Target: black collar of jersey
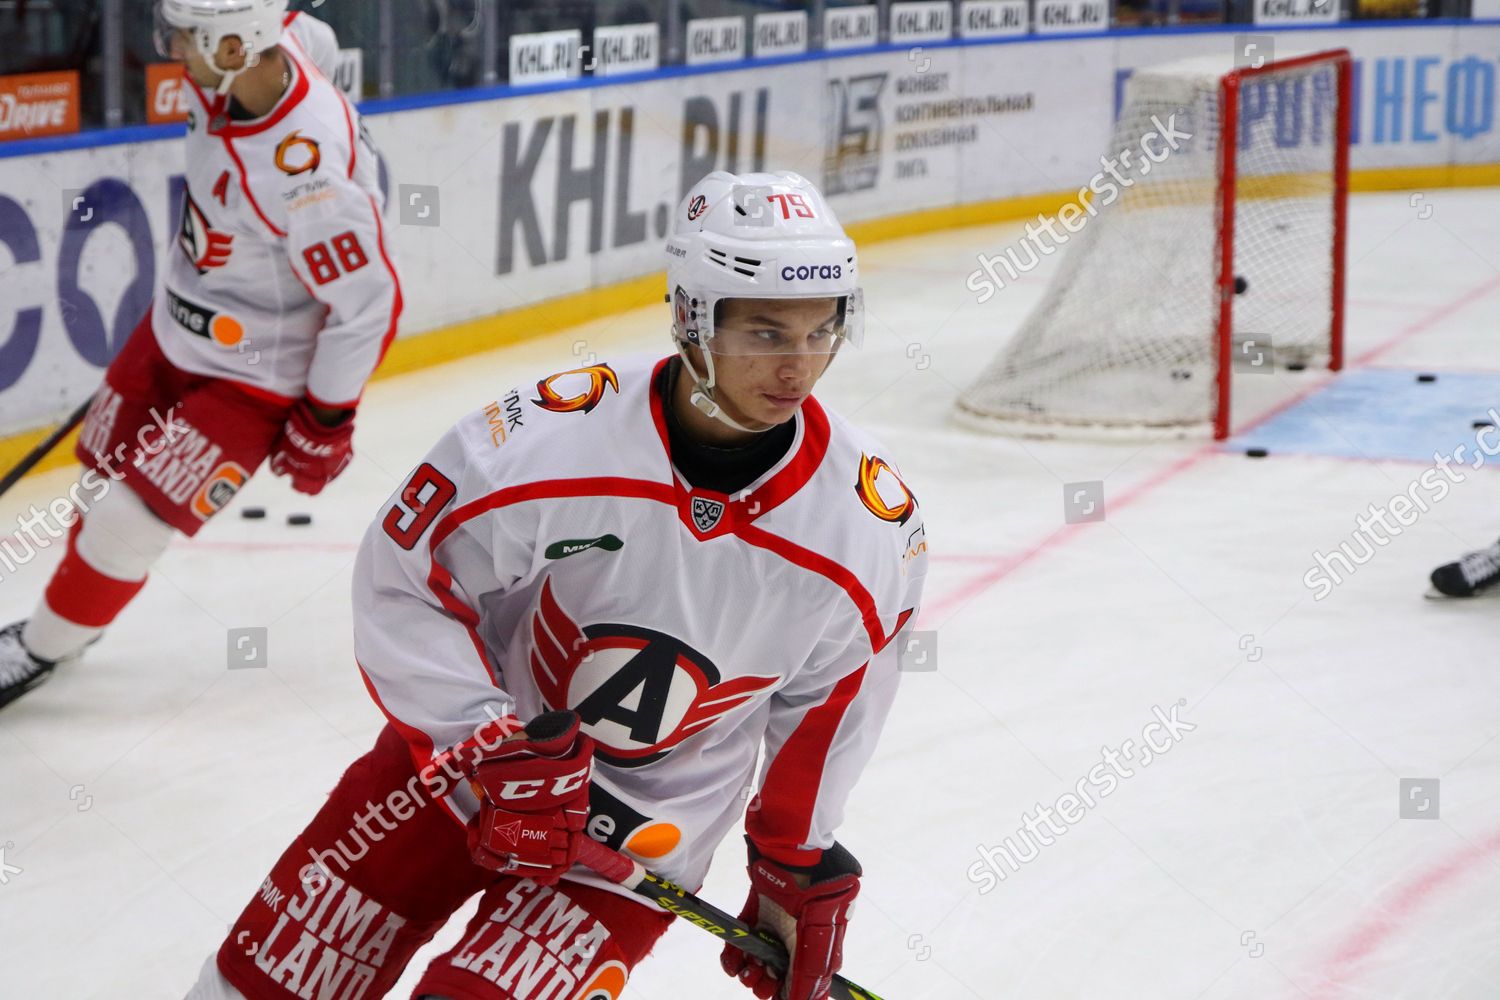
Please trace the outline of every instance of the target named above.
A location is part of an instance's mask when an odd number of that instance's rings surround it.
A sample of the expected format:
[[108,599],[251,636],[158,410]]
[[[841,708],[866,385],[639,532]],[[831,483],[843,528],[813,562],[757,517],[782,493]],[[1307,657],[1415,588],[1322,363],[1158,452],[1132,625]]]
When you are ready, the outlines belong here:
[[750,443],[735,447],[719,447],[705,444],[693,438],[675,417],[672,405],[672,395],[682,367],[681,359],[675,357],[661,369],[653,389],[662,399],[670,456],[674,465],[693,488],[731,494],[742,491],[762,476],[788,453],[796,437],[796,420],[789,420],[760,434]]

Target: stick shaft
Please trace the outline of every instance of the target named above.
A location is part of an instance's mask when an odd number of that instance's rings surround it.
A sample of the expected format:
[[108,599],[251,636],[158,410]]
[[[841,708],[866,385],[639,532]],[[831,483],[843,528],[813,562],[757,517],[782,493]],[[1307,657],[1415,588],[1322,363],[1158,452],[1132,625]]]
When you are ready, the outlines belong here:
[[[775,938],[753,929],[732,915],[706,902],[684,888],[646,869],[638,863],[598,842],[585,837],[578,861],[603,877],[658,905],[780,972],[784,972],[790,963],[786,948]],[[840,976],[836,976],[828,995],[831,1000],[882,1000],[876,994],[857,986]]]
[[0,495],[4,494],[33,468],[72,430],[81,423],[88,408],[92,401],[92,397],[78,406],[73,413],[46,438],[36,446],[0,479]]

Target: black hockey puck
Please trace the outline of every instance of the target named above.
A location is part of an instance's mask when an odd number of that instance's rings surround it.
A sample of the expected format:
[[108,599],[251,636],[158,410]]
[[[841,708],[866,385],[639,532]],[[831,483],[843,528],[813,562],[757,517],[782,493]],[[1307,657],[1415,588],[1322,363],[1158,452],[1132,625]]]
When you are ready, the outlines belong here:
[[1263,448],[1248,448],[1245,453],[1247,457],[1256,458],[1262,458],[1267,457],[1269,453],[1267,449]]
[[1285,366],[1288,371],[1302,371],[1306,369],[1306,365],[1304,363],[1296,362],[1291,362]]
[[312,515],[303,513],[295,513],[287,515],[286,524],[294,526],[303,526],[312,524]]
[[1477,429],[1496,426],[1492,421],[1484,419],[1477,419],[1472,422],[1472,428]]
[[261,507],[244,507],[241,512],[242,519],[256,520],[265,518],[267,513],[265,508]]
[[1234,288],[1235,294],[1243,294],[1247,289],[1248,283],[1244,277],[1240,275],[1236,275],[1234,281]]
[[1437,381],[1437,376],[1434,374],[1424,373],[1417,376],[1417,381],[1421,383],[1431,383]]

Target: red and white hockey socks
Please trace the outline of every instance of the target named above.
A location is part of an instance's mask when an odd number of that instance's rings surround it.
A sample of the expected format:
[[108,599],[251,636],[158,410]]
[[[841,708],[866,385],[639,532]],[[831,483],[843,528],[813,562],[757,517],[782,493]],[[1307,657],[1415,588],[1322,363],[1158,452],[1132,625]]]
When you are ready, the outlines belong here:
[[22,635],[22,642],[35,657],[52,662],[76,656],[108,626],[144,586],[149,568],[167,548],[174,530],[154,515],[126,484],[118,482],[77,521],[69,535],[68,549]]

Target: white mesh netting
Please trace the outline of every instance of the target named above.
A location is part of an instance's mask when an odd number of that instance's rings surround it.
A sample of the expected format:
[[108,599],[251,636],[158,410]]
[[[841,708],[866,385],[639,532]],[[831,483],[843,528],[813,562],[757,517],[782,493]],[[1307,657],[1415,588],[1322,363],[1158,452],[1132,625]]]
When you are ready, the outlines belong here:
[[[1118,179],[1103,170],[1095,179],[1088,217],[1064,245],[1064,256],[1046,294],[1001,353],[959,398],[955,414],[966,424],[1004,433],[1072,436],[1211,431],[1218,408],[1219,234],[1220,84],[1224,61],[1198,59],[1137,71],[1127,83],[1123,107],[1107,155],[1120,161]],[[1253,339],[1246,363],[1261,353],[1263,367],[1327,363],[1332,336],[1338,64],[1330,59],[1253,75],[1241,81],[1235,156],[1233,270],[1243,289],[1233,300],[1233,351]],[[1036,247],[1013,246],[991,260],[989,271],[1001,286],[1028,268]],[[1165,126],[1190,134],[1157,163],[1142,155],[1143,137]],[[1159,155],[1167,146],[1157,137],[1148,146]]]

